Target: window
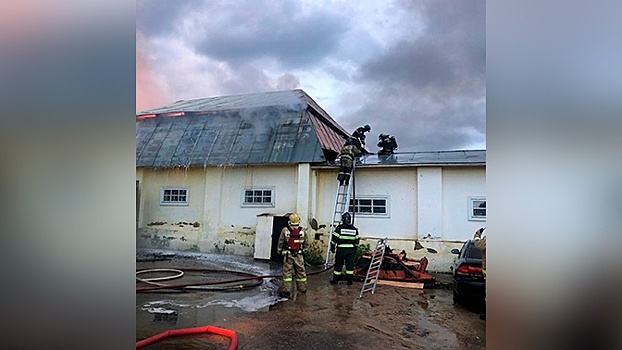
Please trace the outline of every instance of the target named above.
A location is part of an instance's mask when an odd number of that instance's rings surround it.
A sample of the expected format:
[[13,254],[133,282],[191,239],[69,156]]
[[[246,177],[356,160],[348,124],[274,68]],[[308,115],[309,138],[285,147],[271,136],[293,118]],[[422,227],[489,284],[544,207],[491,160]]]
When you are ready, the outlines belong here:
[[388,197],[360,197],[362,198],[350,199],[350,208],[353,208],[354,212],[360,215],[379,216],[389,216]]
[[188,187],[161,187],[160,200],[160,205],[188,205],[189,201],[188,200],[189,196],[188,195]]
[[469,220],[476,221],[486,221],[486,197],[468,197],[469,213]]
[[242,207],[274,207],[274,201],[273,188],[244,188],[243,190]]

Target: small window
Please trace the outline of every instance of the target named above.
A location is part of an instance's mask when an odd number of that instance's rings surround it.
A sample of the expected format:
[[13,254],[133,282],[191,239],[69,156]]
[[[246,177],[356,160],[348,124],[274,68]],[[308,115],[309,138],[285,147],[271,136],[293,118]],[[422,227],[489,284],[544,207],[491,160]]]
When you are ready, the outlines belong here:
[[188,187],[161,187],[160,200],[160,205],[188,205],[189,202]]
[[469,213],[469,220],[476,221],[486,221],[486,197],[468,197]]
[[388,197],[360,197],[362,198],[350,199],[350,208],[353,208],[354,212],[360,215],[377,216],[389,216],[388,204],[389,202]]
[[274,207],[274,201],[273,188],[244,188],[242,195],[242,207]]

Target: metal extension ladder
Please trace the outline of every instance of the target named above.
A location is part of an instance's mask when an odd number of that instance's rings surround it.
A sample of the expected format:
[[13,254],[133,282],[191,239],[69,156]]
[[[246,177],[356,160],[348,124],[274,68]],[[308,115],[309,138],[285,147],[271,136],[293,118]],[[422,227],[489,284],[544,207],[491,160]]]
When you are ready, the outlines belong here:
[[352,167],[349,184],[347,185],[338,185],[337,193],[335,201],[335,206],[333,216],[328,243],[327,251],[326,255],[325,266],[328,267],[329,265],[331,256],[330,245],[335,228],[341,223],[341,218],[342,214],[348,211],[349,203],[350,202],[352,185],[354,181],[354,177],[355,165],[356,161],[354,161]]
[[359,298],[361,298],[365,292],[370,291],[373,295],[377,284],[379,271],[382,264],[385,251],[386,245],[388,238],[385,237],[384,239],[380,239],[377,243],[372,256],[367,272],[363,286],[359,295]]

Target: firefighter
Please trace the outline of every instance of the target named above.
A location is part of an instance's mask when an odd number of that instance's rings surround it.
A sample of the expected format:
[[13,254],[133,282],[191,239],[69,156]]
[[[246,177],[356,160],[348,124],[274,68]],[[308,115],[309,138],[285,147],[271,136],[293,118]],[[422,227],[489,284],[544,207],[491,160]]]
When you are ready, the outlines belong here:
[[352,136],[357,139],[361,141],[362,146],[365,146],[365,141],[366,137],[365,132],[367,132],[371,131],[371,129],[370,125],[366,125],[358,128],[352,133]]
[[348,142],[354,145],[359,149],[361,154],[368,155],[374,154],[368,151],[365,147],[365,141],[366,137],[365,132],[369,132],[372,128],[368,125],[360,127],[356,129],[350,137],[349,136]]
[[377,146],[382,149],[378,152],[378,155],[390,155],[394,153],[395,149],[397,149],[397,143],[395,137],[389,135],[381,134],[378,136],[379,140]]
[[330,283],[337,285],[342,276],[342,268],[345,261],[345,269],[347,285],[353,285],[354,263],[354,256],[359,243],[359,236],[358,229],[351,223],[351,213],[345,212],[342,216],[342,222],[336,227],[331,240],[331,252],[334,253],[336,249],[335,264],[333,268],[333,277]]
[[279,254],[283,255],[283,291],[280,296],[287,297],[291,297],[293,277],[295,278],[297,291],[301,293],[306,293],[307,289],[307,279],[303,254],[303,251],[306,247],[307,240],[306,233],[306,228],[300,227],[300,218],[298,214],[292,213],[289,217],[288,226],[284,227],[280,234],[277,250]]
[[340,167],[337,178],[341,186],[345,185],[349,185],[349,182],[353,165],[355,158],[360,154],[360,150],[351,142],[346,141],[346,142],[341,151],[340,156]]

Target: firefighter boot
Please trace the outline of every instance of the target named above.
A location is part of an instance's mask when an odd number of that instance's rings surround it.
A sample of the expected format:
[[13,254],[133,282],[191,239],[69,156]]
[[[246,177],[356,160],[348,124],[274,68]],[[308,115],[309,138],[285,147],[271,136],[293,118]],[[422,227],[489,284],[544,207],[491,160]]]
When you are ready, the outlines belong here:
[[346,275],[347,285],[352,285],[353,283],[353,276],[352,274],[348,274]]
[[340,280],[341,276],[340,274],[333,274],[333,279],[329,282],[332,284],[338,284],[339,280]]

